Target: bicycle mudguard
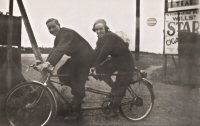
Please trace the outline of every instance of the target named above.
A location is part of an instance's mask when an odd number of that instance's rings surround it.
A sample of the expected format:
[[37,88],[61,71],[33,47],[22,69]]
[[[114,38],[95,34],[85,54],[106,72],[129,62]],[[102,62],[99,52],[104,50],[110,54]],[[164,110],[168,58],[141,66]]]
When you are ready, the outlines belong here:
[[145,78],[140,79],[143,80],[145,83],[146,81],[147,86],[148,86],[153,89],[153,85],[150,81]]
[[151,88],[153,94],[153,98],[155,98],[155,95],[153,89],[153,84],[148,80],[146,78],[142,78],[142,79],[145,83],[147,86]]

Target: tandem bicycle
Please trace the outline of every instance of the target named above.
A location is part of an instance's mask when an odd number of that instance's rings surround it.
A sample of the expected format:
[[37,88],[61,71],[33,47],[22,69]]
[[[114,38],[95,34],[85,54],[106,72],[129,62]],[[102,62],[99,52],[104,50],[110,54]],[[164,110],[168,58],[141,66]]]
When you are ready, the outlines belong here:
[[[27,122],[35,126],[45,126],[52,118],[56,117],[58,109],[58,104],[57,97],[65,102],[66,106],[69,102],[62,93],[58,90],[54,84],[57,83],[62,85],[62,83],[51,78],[56,77],[64,75],[55,75],[50,72],[47,72],[47,76],[44,82],[34,81],[24,82],[17,85],[8,92],[5,103],[5,108],[7,119],[10,125],[15,126],[22,126]],[[143,119],[147,117],[150,113],[153,107],[154,103],[154,97],[153,86],[151,82],[146,79],[147,73],[135,68],[134,77],[127,88],[125,95],[122,100],[121,105],[119,109],[119,113],[128,120],[133,121],[138,121]],[[101,101],[101,105],[97,106],[82,106],[81,109],[82,112],[89,110],[102,110],[102,112],[106,114],[107,110],[109,110],[109,105],[111,104],[111,100],[107,98],[110,97],[110,92],[89,87],[85,87],[85,91],[89,93],[94,93],[98,95],[102,95],[106,97]],[[106,74],[94,74],[93,72],[88,75],[90,76],[95,77],[102,76],[106,76]],[[35,64],[29,66],[36,70]],[[112,76],[116,76],[115,72]],[[83,103],[87,105],[87,102]]]

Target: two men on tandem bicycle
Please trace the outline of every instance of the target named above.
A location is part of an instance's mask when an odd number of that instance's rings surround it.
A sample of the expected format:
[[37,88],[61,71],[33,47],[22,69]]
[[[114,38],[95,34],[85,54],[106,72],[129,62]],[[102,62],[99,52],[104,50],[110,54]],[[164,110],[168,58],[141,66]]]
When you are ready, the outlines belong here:
[[[46,61],[38,66],[38,69],[42,71],[50,66],[55,66],[65,54],[72,57],[66,61],[58,70],[58,74],[62,74],[69,75],[68,77],[62,77],[64,76],[59,77],[60,81],[67,85],[71,87],[71,92],[74,96],[71,105],[73,112],[71,116],[74,118],[80,117],[81,111],[81,104],[83,99],[85,95],[85,84],[89,74],[90,68],[96,71],[97,73],[110,75],[110,76],[103,76],[99,79],[104,81],[111,87],[111,91],[112,101],[110,114],[106,115],[108,118],[117,116],[117,112],[121,102],[123,96],[133,74],[134,63],[133,62],[133,58],[130,51],[129,52],[128,46],[121,38],[109,30],[105,20],[101,19],[97,20],[94,24],[92,30],[97,33],[98,38],[96,46],[95,52],[91,47],[87,41],[75,31],[68,28],[61,27],[57,19],[52,18],[47,20],[46,24],[48,28],[50,33],[56,37],[54,43],[54,47],[48,57]],[[117,71],[119,75],[116,76],[116,81],[114,82],[111,78],[111,73]],[[110,60],[106,60],[108,56],[111,56]],[[125,74],[124,77],[120,74]]]

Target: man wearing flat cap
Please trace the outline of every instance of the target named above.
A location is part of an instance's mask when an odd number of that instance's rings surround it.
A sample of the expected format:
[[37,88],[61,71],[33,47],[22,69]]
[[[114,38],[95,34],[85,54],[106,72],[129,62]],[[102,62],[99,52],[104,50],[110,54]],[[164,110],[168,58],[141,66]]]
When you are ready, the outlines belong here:
[[60,81],[67,85],[71,87],[71,92],[74,96],[72,102],[71,102],[74,118],[79,117],[81,110],[81,102],[85,95],[85,84],[88,77],[89,72],[94,60],[94,51],[87,41],[80,35],[75,31],[71,29],[63,27],[60,27],[60,24],[57,19],[51,18],[47,20],[46,24],[50,33],[55,36],[54,45],[54,47],[47,59],[44,63],[40,65],[40,70],[42,70],[49,67],[50,65],[54,66],[60,61],[62,57],[66,55],[71,57],[58,69],[58,74],[64,75],[68,75],[66,77],[62,76],[59,77]]

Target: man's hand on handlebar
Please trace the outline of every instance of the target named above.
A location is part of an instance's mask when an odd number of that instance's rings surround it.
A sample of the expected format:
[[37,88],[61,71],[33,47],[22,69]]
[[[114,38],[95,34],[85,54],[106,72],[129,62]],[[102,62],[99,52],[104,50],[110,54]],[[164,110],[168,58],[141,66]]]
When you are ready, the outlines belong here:
[[90,68],[90,75],[94,77],[96,80],[100,80],[99,79],[96,72],[96,68],[95,67],[91,67],[93,68]]
[[90,74],[95,75],[96,75],[96,69],[97,68],[93,67],[91,68],[90,69]]
[[55,68],[48,62],[42,62],[44,63],[38,62],[36,61],[35,67],[38,71],[42,72],[40,71],[46,70],[51,71]]

